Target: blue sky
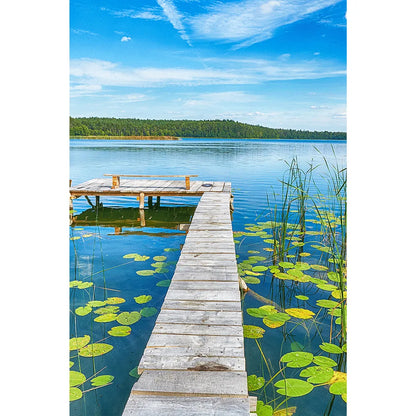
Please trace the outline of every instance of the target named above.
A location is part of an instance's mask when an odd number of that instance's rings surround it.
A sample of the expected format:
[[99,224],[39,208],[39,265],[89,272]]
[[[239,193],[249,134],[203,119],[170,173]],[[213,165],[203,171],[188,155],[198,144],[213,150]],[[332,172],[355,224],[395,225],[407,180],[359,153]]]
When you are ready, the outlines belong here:
[[330,0],[135,0],[70,0],[70,116],[126,117],[160,119],[228,119],[271,127],[317,130],[346,131],[346,1]]

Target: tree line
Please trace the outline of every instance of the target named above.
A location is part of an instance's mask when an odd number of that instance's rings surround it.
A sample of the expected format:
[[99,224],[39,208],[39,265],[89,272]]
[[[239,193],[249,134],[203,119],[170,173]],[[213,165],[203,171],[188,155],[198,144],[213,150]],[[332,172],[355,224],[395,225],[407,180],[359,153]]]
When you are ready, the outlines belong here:
[[70,136],[170,136],[185,137],[208,138],[267,138],[290,139],[346,139],[346,132],[313,131],[288,129],[277,129],[243,123],[230,120],[159,120],[124,118],[78,117],[76,118],[70,117]]

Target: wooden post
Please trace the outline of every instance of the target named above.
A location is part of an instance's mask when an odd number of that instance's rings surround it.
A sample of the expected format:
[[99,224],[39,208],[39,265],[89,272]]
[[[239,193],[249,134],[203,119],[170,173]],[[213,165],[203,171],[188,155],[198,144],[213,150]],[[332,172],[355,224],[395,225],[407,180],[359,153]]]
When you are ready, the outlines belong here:
[[139,207],[140,209],[144,209],[144,202],[145,194],[142,192],[141,191],[139,198],[140,203]]
[[95,198],[96,202],[96,207],[98,210],[98,208],[100,204],[100,198],[97,194]]
[[148,196],[148,208],[152,208],[153,206],[153,201],[152,196]]
[[120,183],[120,176],[114,175],[112,177],[112,189],[115,189],[119,187]]
[[145,220],[145,210],[143,209],[141,209],[139,210],[140,214],[140,225],[144,227],[146,225]]
[[160,206],[160,196],[157,196],[156,205],[159,209]]
[[233,211],[234,211],[234,197],[231,193],[230,200],[230,210]]
[[185,179],[186,190],[189,190],[190,188],[190,177],[188,176],[186,176]]
[[118,235],[122,232],[122,227],[115,227],[115,234]]

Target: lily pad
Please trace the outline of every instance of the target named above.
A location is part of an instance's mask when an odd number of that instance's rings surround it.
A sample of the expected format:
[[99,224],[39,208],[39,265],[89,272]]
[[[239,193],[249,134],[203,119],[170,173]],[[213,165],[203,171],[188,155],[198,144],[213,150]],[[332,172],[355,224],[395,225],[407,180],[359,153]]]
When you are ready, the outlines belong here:
[[110,305],[114,305],[119,304],[126,302],[124,298],[118,297],[111,297],[106,299],[106,304]]
[[168,258],[165,256],[154,256],[153,259],[154,260],[157,262],[162,262],[166,260]]
[[69,286],[70,288],[77,287],[78,287],[79,284],[83,283],[82,281],[78,280],[72,280],[74,281],[70,281]]
[[164,251],[167,252],[171,252],[178,251],[181,249],[177,248],[165,248]]
[[301,279],[305,276],[303,272],[300,270],[296,268],[294,269],[289,269],[287,272],[288,275],[293,276],[297,279]]
[[141,295],[137,297],[134,297],[134,300],[139,304],[143,304],[149,302],[152,298],[152,296],[150,295]]
[[310,265],[312,269],[320,271],[324,271],[328,270],[328,267],[326,266],[316,264],[312,264]]
[[332,359],[328,357],[320,356],[314,356],[313,361],[316,365],[323,367],[333,367],[337,366],[337,363]]
[[101,375],[91,379],[91,382],[92,386],[97,387],[103,386],[109,384],[114,378],[114,376],[108,375]]
[[150,265],[155,268],[157,269],[164,268],[165,268],[166,264],[165,262],[155,262]]
[[290,397],[298,397],[303,396],[309,393],[313,390],[314,386],[312,384],[302,380],[290,378],[281,380],[274,384],[278,389],[277,392],[280,394]]
[[81,390],[79,388],[75,387],[70,387],[69,392],[69,399],[70,401],[74,401],[77,400],[81,398],[83,394]]
[[70,370],[70,386],[72,387],[80,385],[86,381],[86,377],[83,373],[76,371],[74,371]]
[[138,253],[131,253],[124,255],[123,258],[133,258],[133,259],[137,256],[139,256]]
[[308,263],[304,262],[296,262],[295,267],[297,270],[306,271],[304,270],[309,270],[311,267]]
[[106,302],[105,301],[93,300],[94,301],[89,301],[87,304],[88,306],[93,307],[102,307],[106,305]]
[[347,392],[347,385],[346,381],[338,381],[331,385],[329,389],[329,392],[335,395],[339,395],[346,394]]
[[140,276],[149,276],[154,274],[157,272],[154,270],[138,270],[140,271],[136,271],[136,274]]
[[78,289],[86,289],[93,286],[93,283],[91,282],[83,282],[77,285]]
[[266,309],[262,307],[258,308],[247,308],[246,312],[251,316],[261,318],[263,318],[272,313],[276,313],[277,312],[275,308],[273,306],[269,305],[264,305],[270,307]]
[[331,292],[331,296],[332,296],[336,299],[346,299],[347,297],[347,291],[344,290],[342,293],[341,290],[338,289]]
[[340,305],[339,304],[339,303],[335,301],[324,299],[323,299],[316,301],[316,303],[317,306],[331,309],[335,308]]
[[296,295],[295,297],[300,300],[309,300],[309,297],[305,295]]
[[118,313],[120,308],[117,306],[109,305],[111,306],[107,306],[94,310],[94,313],[99,315],[111,313]]
[[135,323],[141,319],[141,315],[140,312],[134,311],[132,312],[123,312],[117,316],[117,322],[121,324],[122,325],[130,325],[134,323]]
[[333,281],[334,282],[340,282],[341,279],[339,274],[335,272],[328,272],[327,275],[329,280]]
[[313,358],[313,354],[308,352],[298,351],[293,351],[295,352],[290,352],[283,355],[280,359],[281,362],[287,363],[287,366],[291,368],[297,368],[304,367],[312,363]]
[[284,325],[286,321],[278,317],[279,314],[275,313],[277,314],[271,314],[263,318],[263,323],[270,328],[276,328],[280,327]]
[[149,259],[151,257],[144,255],[136,255],[134,258],[135,261],[145,261]]
[[75,314],[79,316],[84,316],[88,314],[92,311],[92,308],[90,306],[87,306],[83,307],[79,307],[75,309]]
[[82,348],[87,345],[90,341],[90,337],[89,335],[85,335],[82,337],[74,337],[69,340],[69,350],[71,351],[76,350]]
[[128,326],[115,326],[117,327],[112,327],[108,332],[109,335],[118,337],[122,337],[130,335],[131,331],[131,328]]
[[293,407],[289,407],[278,410],[276,410],[273,412],[273,416],[293,416],[296,412],[297,407],[295,406],[291,406]]
[[248,376],[247,379],[248,390],[250,391],[254,391],[259,389],[264,386],[265,382],[265,379],[262,377],[257,377],[255,374]]
[[144,317],[150,317],[156,314],[157,314],[158,310],[154,307],[144,307],[140,312],[140,314]]
[[334,371],[331,367],[318,366],[314,366],[305,369],[301,371],[300,376],[303,377],[307,377],[307,380],[309,383],[318,384],[326,383],[333,377]]
[[269,405],[265,405],[263,401],[259,400],[257,400],[256,411],[256,415],[259,416],[273,416],[273,408]]
[[130,369],[129,375],[137,379],[141,376],[138,373],[138,368],[137,366],[135,367],[131,370]]
[[156,286],[161,287],[168,287],[170,286],[171,280],[170,279],[166,279],[166,280],[159,281],[156,285]]
[[80,236],[73,236],[75,237],[70,237],[70,240],[77,240],[81,238]]
[[98,356],[103,355],[109,352],[113,349],[113,346],[109,344],[101,343],[93,343],[95,344],[90,344],[84,347],[79,350],[79,355],[83,356],[84,357],[94,357]]
[[106,313],[96,317],[94,320],[96,322],[103,322],[101,323],[107,322],[105,323],[114,321],[117,319],[118,315],[114,313]]
[[252,276],[248,276],[242,279],[244,280],[244,281],[249,284],[258,284],[262,281],[256,277]]
[[341,348],[334,344],[325,342],[318,346],[322,349],[322,350],[329,353],[340,354],[343,352]]
[[311,319],[315,314],[315,313],[309,310],[300,308],[290,308],[285,310],[285,312],[291,316],[301,319]]
[[317,284],[316,287],[322,290],[329,291],[331,292],[337,289],[337,286],[331,284],[325,283],[319,283],[321,284]]
[[286,262],[282,261],[283,262],[279,262],[279,266],[283,267],[284,268],[295,268],[295,265],[294,264],[290,262]]
[[262,338],[265,331],[266,330],[262,328],[257,326],[249,325],[243,325],[243,334],[245,338],[255,339],[260,338]]

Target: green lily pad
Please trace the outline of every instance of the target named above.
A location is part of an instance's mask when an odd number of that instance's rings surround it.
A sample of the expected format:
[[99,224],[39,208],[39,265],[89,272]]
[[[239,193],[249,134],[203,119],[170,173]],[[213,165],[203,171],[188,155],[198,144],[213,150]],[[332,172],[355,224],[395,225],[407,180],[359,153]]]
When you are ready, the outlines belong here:
[[70,288],[77,287],[78,287],[79,284],[83,283],[83,281],[78,280],[74,280],[69,282],[69,286]]
[[295,268],[295,265],[294,264],[290,262],[286,262],[282,261],[283,262],[279,262],[279,266],[283,267],[284,268]]
[[259,400],[257,400],[256,411],[256,415],[259,416],[273,416],[273,408],[269,405],[265,405],[263,401]]
[[320,356],[314,356],[313,361],[316,365],[323,367],[333,367],[337,366],[337,363],[332,359],[328,357]]
[[101,375],[91,379],[91,382],[92,386],[97,387],[103,386],[109,384],[114,378],[114,376],[108,375]]
[[334,344],[325,342],[318,346],[322,349],[322,350],[329,353],[340,354],[343,352],[341,348]]
[[111,322],[117,319],[118,315],[114,313],[106,313],[96,317],[94,320],[96,322]]
[[254,391],[259,389],[264,386],[265,382],[265,379],[262,377],[258,377],[254,374],[247,377],[248,392],[249,391]]
[[74,371],[70,370],[70,386],[72,387],[80,385],[86,381],[86,377],[83,373],[76,371]]
[[69,368],[73,368],[71,367],[75,364],[74,363],[73,361],[69,361]]
[[74,337],[69,340],[69,350],[71,351],[76,350],[82,348],[87,345],[90,341],[90,337],[89,335],[85,335],[82,337]]
[[166,260],[168,258],[165,256],[154,256],[153,259],[154,260],[157,262],[162,262]]
[[109,297],[111,298],[107,298],[105,302],[109,305],[113,305],[120,304],[126,302],[124,298],[118,297]]
[[260,251],[254,250],[248,250],[247,253],[254,254],[260,253]]
[[303,396],[309,393],[313,390],[314,386],[312,384],[302,380],[290,378],[284,379],[279,381],[274,384],[278,389],[277,392],[280,394],[290,397],[298,397]]
[[261,308],[263,307],[257,308],[247,308],[246,312],[251,316],[261,318],[263,318],[272,313],[273,313],[277,312],[275,308],[273,306],[269,305],[264,305],[266,306],[270,306],[270,308],[266,309]]
[[86,289],[93,286],[93,283],[91,282],[83,282],[77,285],[78,289]]
[[248,277],[244,277],[243,279],[246,283],[251,284],[258,284],[262,281],[256,277],[252,276],[246,276]]
[[329,291],[331,292],[337,289],[337,286],[331,284],[325,283],[319,283],[321,284],[317,284],[316,287],[322,290]]
[[266,257],[260,256],[250,256],[249,259],[257,261],[265,261],[266,259]]
[[293,280],[294,276],[288,275],[290,274],[278,272],[273,275],[273,277],[277,278],[281,280]]
[[300,300],[309,300],[309,297],[305,295],[296,295],[295,297]]
[[94,307],[102,307],[106,305],[106,302],[105,301],[93,300],[94,301],[89,301],[87,304],[87,306]]
[[155,269],[155,273],[168,273],[169,271],[169,269],[165,267],[160,267]]
[[137,253],[130,253],[125,255],[124,254],[123,258],[133,258],[133,259],[137,257],[138,256],[140,255]]
[[339,395],[346,394],[347,392],[347,385],[346,381],[339,381],[332,384],[329,389],[330,393],[334,394],[335,395]]
[[334,272],[328,272],[327,275],[329,280],[333,281],[334,282],[340,282],[340,275],[338,273]]
[[310,265],[312,269],[320,271],[324,271],[328,270],[328,267],[326,266],[316,264],[312,264]]
[[131,370],[130,369],[129,375],[137,379],[141,376],[138,373],[138,368],[137,366],[135,367]]
[[311,255],[311,253],[305,252],[301,252],[303,253],[299,253],[299,256],[303,257],[307,257]]
[[315,314],[315,313],[309,310],[300,308],[290,308],[285,310],[286,313],[293,317],[301,319],[311,319]]
[[70,237],[70,240],[77,240],[81,238],[80,236],[73,236],[75,237]]
[[154,274],[157,272],[154,270],[138,270],[140,271],[136,271],[136,274],[140,276],[149,276]]
[[330,247],[315,245],[311,245],[311,247],[312,247],[323,252],[329,253],[333,252],[332,251]]
[[144,307],[140,312],[140,314],[144,317],[150,317],[156,314],[157,314],[158,310],[154,307]]
[[263,318],[263,323],[270,328],[276,328],[280,327],[284,325],[287,319],[281,319],[283,318],[279,315],[286,315],[290,320],[290,317],[286,314],[274,313],[276,314],[271,314]]
[[177,248],[165,248],[164,251],[169,252],[173,252],[178,251],[181,249]]
[[167,265],[166,264],[165,262],[155,262],[151,264],[152,267],[157,268],[163,268]]
[[334,374],[334,370],[330,367],[312,366],[314,367],[309,367],[301,371],[300,376],[303,377],[308,377],[307,382],[315,384],[319,384],[326,383],[332,378]]
[[309,270],[311,267],[308,263],[304,262],[296,262],[295,267],[297,270],[306,271],[304,270]]
[[130,335],[131,331],[131,328],[128,326],[115,326],[117,327],[112,327],[108,332],[109,335],[118,337],[122,337]]
[[303,272],[300,270],[296,268],[294,269],[289,269],[287,272],[288,275],[293,276],[298,279],[302,279],[305,276]]
[[79,355],[83,356],[84,357],[94,357],[98,356],[103,355],[109,352],[113,349],[113,346],[108,344],[102,343],[93,343],[95,344],[90,344],[84,347],[79,350]]
[[117,316],[117,322],[121,324],[122,325],[130,325],[134,323],[135,323],[141,319],[141,315],[140,312],[134,311],[132,312],[123,312]]
[[117,306],[109,305],[111,306],[107,306],[94,310],[94,313],[99,315],[111,313],[118,313],[120,308]]
[[152,298],[152,296],[150,295],[141,295],[137,297],[134,297],[134,300],[139,304],[143,304],[149,302]]
[[325,299],[321,299],[321,300],[316,301],[316,305],[320,307],[328,308],[330,309],[335,308],[340,305],[339,304],[339,303],[335,301]]
[[304,367],[312,363],[313,358],[313,354],[308,352],[298,351],[295,351],[284,354],[280,359],[281,362],[287,363],[287,366],[291,368],[297,368]]
[[81,390],[79,388],[75,387],[70,387],[69,392],[69,399],[70,401],[74,401],[77,400],[81,398],[83,394]]
[[168,287],[170,286],[171,280],[170,279],[166,279],[166,280],[159,281],[156,285],[156,286],[161,287]]
[[262,328],[257,326],[249,325],[243,325],[243,334],[245,338],[249,338],[253,339],[262,338],[265,331],[266,330]]
[[79,316],[84,316],[88,314],[92,311],[92,308],[90,306],[87,306],[83,307],[79,307],[75,309],[75,314]]

